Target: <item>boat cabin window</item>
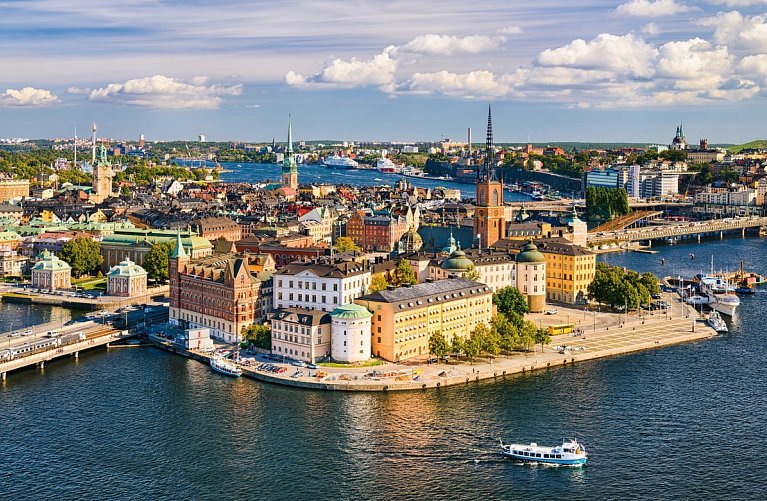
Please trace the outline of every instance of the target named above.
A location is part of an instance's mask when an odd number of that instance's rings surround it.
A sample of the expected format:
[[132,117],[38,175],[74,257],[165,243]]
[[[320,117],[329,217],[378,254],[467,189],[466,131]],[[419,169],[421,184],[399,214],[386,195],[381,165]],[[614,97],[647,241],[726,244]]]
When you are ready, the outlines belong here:
[[538,458],[540,458],[541,457],[541,453],[537,453],[536,456]]
[[561,459],[561,454],[556,454],[555,457],[556,455],[556,459]]
[[547,459],[549,458],[549,454],[544,453],[543,456],[543,458]]

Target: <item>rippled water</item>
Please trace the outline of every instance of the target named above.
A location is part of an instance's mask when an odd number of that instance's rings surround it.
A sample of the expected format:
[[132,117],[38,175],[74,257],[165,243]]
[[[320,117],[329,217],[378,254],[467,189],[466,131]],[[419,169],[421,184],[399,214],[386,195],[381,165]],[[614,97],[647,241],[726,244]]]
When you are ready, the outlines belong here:
[[[515,377],[499,384],[485,383],[425,392],[378,394],[320,393],[225,378],[194,362],[150,348],[87,352],[79,359],[48,363],[44,373],[32,370],[12,374],[0,390],[2,423],[3,467],[0,471],[0,498],[197,499],[496,499],[568,497],[574,499],[678,498],[685,499],[764,499],[765,481],[761,466],[767,458],[762,443],[767,415],[765,384],[767,343],[762,325],[767,317],[767,288],[744,300],[731,334],[714,339]],[[497,456],[497,438],[552,444],[571,434],[584,442],[591,456],[586,468],[520,466]],[[660,257],[677,261],[677,269],[688,268],[690,251],[704,259],[701,246],[665,247],[660,255],[625,254],[608,256],[608,261],[660,273]],[[749,268],[767,272],[763,258],[767,242],[755,239],[716,242],[705,251],[734,262],[743,253]]]

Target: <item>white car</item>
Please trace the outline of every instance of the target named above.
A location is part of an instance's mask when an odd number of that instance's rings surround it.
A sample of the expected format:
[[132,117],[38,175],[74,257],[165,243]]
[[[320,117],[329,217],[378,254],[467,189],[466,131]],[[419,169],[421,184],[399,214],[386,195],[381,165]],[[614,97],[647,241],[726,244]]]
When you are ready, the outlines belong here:
[[557,309],[548,309],[550,310],[546,310],[545,313],[547,315],[555,315],[559,312],[558,311]]

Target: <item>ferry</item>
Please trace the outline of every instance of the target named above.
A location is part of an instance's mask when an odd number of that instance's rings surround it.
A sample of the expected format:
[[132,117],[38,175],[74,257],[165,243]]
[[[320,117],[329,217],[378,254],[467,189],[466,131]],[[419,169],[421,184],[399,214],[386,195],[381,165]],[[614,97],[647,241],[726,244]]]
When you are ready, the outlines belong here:
[[220,356],[213,356],[210,360],[211,369],[222,374],[234,377],[240,377],[242,374],[242,369],[234,363],[225,359],[224,357]]
[[390,174],[394,174],[399,173],[401,167],[398,166],[388,158],[381,158],[377,160],[376,169],[380,172]]
[[727,333],[728,329],[727,325],[717,311],[712,311],[709,315],[707,320],[707,324],[713,328],[716,332],[721,333]]
[[355,161],[348,157],[344,157],[337,155],[332,155],[334,156],[326,157],[323,161],[323,165],[324,165],[330,168],[343,169],[355,169],[359,168],[359,164]]
[[727,280],[721,277],[706,275],[700,277],[700,291],[708,297],[710,307],[722,314],[729,316],[734,316],[736,308],[740,305],[740,300],[735,292],[735,288],[730,285]]
[[506,445],[501,441],[502,455],[525,462],[529,462],[576,466],[586,465],[587,461],[587,454],[585,449],[582,444],[578,443],[576,439],[565,439],[561,446],[550,447],[540,446],[536,443],[530,443],[529,445],[517,444],[512,444]]

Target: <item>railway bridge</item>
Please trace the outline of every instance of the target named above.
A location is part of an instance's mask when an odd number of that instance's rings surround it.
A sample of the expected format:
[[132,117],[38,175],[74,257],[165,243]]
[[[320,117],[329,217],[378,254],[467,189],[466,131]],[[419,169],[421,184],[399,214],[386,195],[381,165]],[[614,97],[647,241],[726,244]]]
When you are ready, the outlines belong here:
[[746,217],[722,219],[693,222],[679,222],[660,224],[638,228],[629,228],[610,231],[604,231],[588,234],[587,241],[590,245],[598,245],[605,244],[669,238],[683,238],[689,236],[700,236],[712,234],[718,234],[722,236],[726,233],[739,231],[745,236],[745,230],[767,228],[767,217],[750,216]]

